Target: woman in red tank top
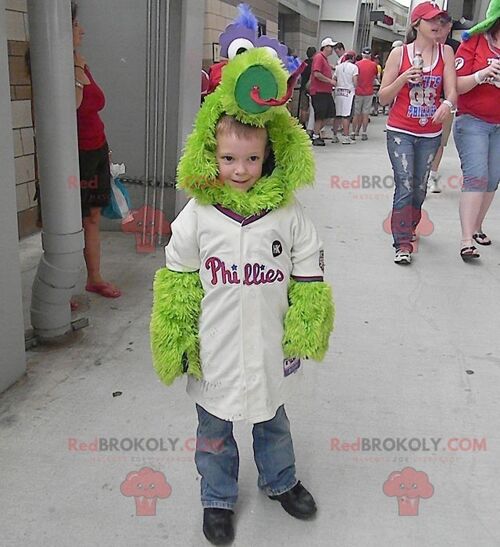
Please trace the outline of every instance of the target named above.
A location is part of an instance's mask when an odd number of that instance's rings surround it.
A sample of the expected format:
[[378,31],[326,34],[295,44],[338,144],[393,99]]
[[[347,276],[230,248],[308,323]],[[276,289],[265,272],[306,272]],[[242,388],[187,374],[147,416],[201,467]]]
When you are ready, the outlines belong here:
[[[121,291],[102,278],[100,270],[100,233],[99,228],[101,208],[109,203],[111,190],[110,181],[111,177],[110,168],[109,150],[104,129],[104,125],[99,115],[99,111],[103,109],[105,104],[105,98],[103,93],[92,77],[84,58],[78,50],[81,43],[84,32],[76,17],[77,7],[76,3],[72,1],[71,6],[73,33],[75,83],[79,158],[82,213],[85,242],[84,254],[87,270],[86,291],[97,293],[105,297],[114,298],[121,296]],[[72,301],[72,308],[76,307]]]
[[[412,242],[418,237],[417,225],[420,221],[422,205],[426,195],[428,179],[432,162],[440,143],[442,130],[442,123],[455,107],[457,98],[454,53],[450,46],[438,44],[436,40],[441,28],[441,19],[448,18],[447,13],[432,2],[423,2],[414,8],[411,14],[411,25],[416,37],[411,43],[393,49],[387,61],[379,94],[380,105],[387,105],[393,102],[387,124],[387,147],[394,174],[395,187],[391,220],[391,226],[396,253],[394,261],[399,264],[410,264],[413,250]],[[446,99],[441,102],[443,88]]]

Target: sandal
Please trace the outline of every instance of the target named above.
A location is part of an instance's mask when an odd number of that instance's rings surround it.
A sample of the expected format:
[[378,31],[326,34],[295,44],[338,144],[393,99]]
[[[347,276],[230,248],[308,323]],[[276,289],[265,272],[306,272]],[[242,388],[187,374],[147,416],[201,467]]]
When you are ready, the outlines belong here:
[[491,240],[487,235],[482,232],[476,232],[472,237],[478,244],[486,246],[491,245],[492,241]]
[[111,283],[104,282],[103,283],[87,284],[85,288],[87,292],[93,292],[107,298],[117,298],[121,296],[121,291],[110,284]]
[[477,251],[476,247],[474,246],[464,246],[460,251],[460,255],[464,261],[468,261],[472,259],[476,259],[480,257],[480,255]]

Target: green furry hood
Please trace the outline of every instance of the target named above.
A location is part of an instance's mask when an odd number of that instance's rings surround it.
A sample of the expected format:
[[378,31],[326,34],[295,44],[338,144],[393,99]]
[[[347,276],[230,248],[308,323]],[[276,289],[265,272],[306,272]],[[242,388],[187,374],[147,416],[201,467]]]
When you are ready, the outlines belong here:
[[[244,216],[251,215],[263,210],[272,210],[288,204],[297,188],[312,183],[314,179],[314,161],[309,137],[284,106],[272,106],[286,95],[288,75],[280,61],[272,56],[263,48],[255,48],[237,56],[224,67],[221,82],[217,89],[206,98],[196,118],[193,132],[189,135],[178,168],[178,187],[202,204],[219,204]],[[274,157],[274,168],[270,174],[261,178],[247,193],[240,192],[218,181],[218,167],[216,157],[216,142],[215,131],[218,120],[225,114],[233,116],[242,123],[266,128]],[[255,101],[256,85],[261,101]]]

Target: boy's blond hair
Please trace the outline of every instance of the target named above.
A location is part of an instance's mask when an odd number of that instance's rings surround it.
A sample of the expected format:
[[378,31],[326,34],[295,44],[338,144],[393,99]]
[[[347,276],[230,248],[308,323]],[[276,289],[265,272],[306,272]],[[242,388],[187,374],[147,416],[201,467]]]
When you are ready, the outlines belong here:
[[216,127],[216,136],[221,134],[228,135],[232,135],[238,138],[245,138],[254,137],[258,133],[262,135],[264,131],[267,142],[268,138],[267,129],[241,123],[232,116],[225,114],[218,120]]

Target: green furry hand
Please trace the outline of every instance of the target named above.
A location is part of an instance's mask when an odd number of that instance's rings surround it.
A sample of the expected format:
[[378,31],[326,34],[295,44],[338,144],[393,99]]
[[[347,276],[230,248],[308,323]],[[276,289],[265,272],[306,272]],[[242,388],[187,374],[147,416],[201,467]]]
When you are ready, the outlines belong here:
[[334,313],[334,306],[331,288],[325,282],[297,282],[292,280],[288,290],[290,306],[286,314],[284,324],[283,350],[286,358],[298,357],[303,358],[309,357],[320,362],[323,358],[328,348],[329,336],[333,329]]
[[204,294],[198,272],[190,273],[180,273],[171,271],[166,268],[162,268],[156,272],[153,288],[154,296],[150,327],[151,345],[154,367],[161,380],[168,385],[185,372],[201,380],[202,374],[199,353],[198,324],[202,299]]

